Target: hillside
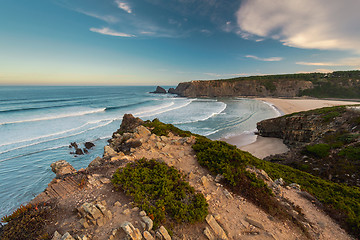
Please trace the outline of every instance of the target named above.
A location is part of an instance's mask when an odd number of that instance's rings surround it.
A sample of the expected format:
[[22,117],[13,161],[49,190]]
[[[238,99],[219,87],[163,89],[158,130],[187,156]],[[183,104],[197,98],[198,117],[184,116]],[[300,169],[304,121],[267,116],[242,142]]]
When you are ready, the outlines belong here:
[[43,193],[39,194],[30,204],[19,208],[11,215],[2,219],[9,223],[0,230],[0,239],[125,239],[210,239],[287,239],[352,239],[343,229],[325,214],[324,210],[330,213],[341,213],[342,219],[336,218],[343,227],[359,238],[360,192],[358,188],[333,183],[289,167],[261,160],[224,142],[211,140],[179,129],[169,124],[164,124],[157,120],[144,122],[130,115],[125,115],[119,130],[115,131],[104,151],[104,155],[93,160],[86,169],[75,170],[71,165],[64,161],[53,163],[52,168],[56,176]]
[[321,98],[333,98],[356,99],[360,99],[360,71],[339,71],[327,74],[319,73],[297,74],[274,75],[243,77],[227,79],[200,81],[195,81],[179,83],[175,90],[172,89],[171,92],[184,97],[229,97],[244,96],[267,97],[294,97],[307,96]]
[[282,138],[285,144],[290,148],[290,152],[266,158],[270,161],[285,164],[331,181],[360,187],[360,106],[347,107],[340,106],[338,107],[330,107],[292,114],[273,119],[265,120],[258,123],[259,136]]

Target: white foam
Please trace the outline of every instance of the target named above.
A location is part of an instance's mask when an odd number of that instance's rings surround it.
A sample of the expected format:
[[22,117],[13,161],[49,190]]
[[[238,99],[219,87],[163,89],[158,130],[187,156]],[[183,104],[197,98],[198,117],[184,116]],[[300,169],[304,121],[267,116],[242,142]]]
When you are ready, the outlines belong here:
[[63,134],[77,130],[82,128],[90,124],[94,124],[105,121],[112,120],[114,119],[101,119],[103,120],[91,121],[86,123],[78,127],[74,128],[59,132],[46,135],[43,135],[35,138],[27,139],[19,141],[10,142],[10,143],[1,144],[0,147],[5,146],[6,146],[19,143],[28,142],[34,141],[37,140],[54,136]]
[[[196,99],[188,99],[188,100],[185,104],[181,105],[171,108],[169,108],[175,104],[174,102],[173,102],[167,106],[153,109],[139,113],[137,113],[133,114],[139,117],[147,117],[155,115],[178,109],[185,107],[195,100]],[[143,113],[150,113],[147,115],[142,115],[140,114],[145,114]],[[160,110],[162,111],[159,111]]]
[[10,122],[4,122],[0,123],[0,125],[11,124],[28,122],[43,121],[48,120],[52,120],[61,118],[65,118],[70,117],[79,116],[91,114],[105,111],[106,108],[100,108],[102,109],[97,109],[89,111],[85,111],[76,113],[63,114],[54,116],[45,117],[41,118],[29,119],[16,121]]
[[276,113],[276,117],[278,117],[284,115],[274,104],[264,101],[261,101],[271,107]]
[[24,148],[36,145],[43,143],[52,141],[69,137],[78,135],[94,129],[102,127],[107,125],[114,121],[112,120],[104,124],[93,127],[70,135],[68,135],[61,137],[49,139],[42,141],[29,144],[20,146],[15,148],[9,149],[2,152],[0,152],[0,154],[2,154],[16,150],[23,148]]
[[205,121],[219,114],[220,114],[226,109],[227,105],[228,104],[223,103],[222,102],[223,106],[219,111],[211,113],[210,115],[204,118],[194,120],[186,121],[172,123],[175,124],[184,124],[193,123],[201,121]]
[[2,162],[14,159],[21,157],[30,155],[41,152],[52,150],[61,148],[66,147],[68,146],[66,145],[62,145],[60,146],[55,147],[44,149],[43,149],[39,151],[34,152],[20,155],[5,159],[1,160],[0,161],[1,162]]

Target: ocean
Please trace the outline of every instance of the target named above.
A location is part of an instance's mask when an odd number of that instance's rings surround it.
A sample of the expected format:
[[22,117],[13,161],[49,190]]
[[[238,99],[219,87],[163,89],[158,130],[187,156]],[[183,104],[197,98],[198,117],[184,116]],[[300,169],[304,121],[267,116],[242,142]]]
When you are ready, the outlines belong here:
[[[76,169],[85,168],[95,157],[103,155],[103,148],[114,131],[118,129],[121,123],[122,116],[126,113],[130,113],[145,120],[157,118],[166,123],[170,123],[182,129],[206,136],[211,139],[219,139],[241,134],[248,137],[248,144],[256,139],[254,134],[256,123],[264,119],[279,116],[279,112],[270,104],[253,99],[233,98],[204,99],[192,98],[183,98],[168,94],[153,94],[148,92],[156,90],[154,86],[97,86],[91,87],[72,86],[0,86],[0,217],[10,213],[20,205],[25,203],[44,190],[49,182],[56,176],[51,170],[50,164],[58,160],[65,160],[72,164]],[[82,146],[87,141],[93,142],[95,146],[87,155],[75,156],[69,153],[74,150],[69,148],[70,142],[77,142]]]

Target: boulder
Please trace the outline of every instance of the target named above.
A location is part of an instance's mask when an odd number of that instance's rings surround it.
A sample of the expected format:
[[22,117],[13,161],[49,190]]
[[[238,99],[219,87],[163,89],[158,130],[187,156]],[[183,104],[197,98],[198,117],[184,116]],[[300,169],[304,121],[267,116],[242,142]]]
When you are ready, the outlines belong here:
[[141,125],[143,125],[144,122],[139,118],[135,118],[132,114],[124,114],[122,122],[119,130],[117,131],[122,133],[125,132],[133,132],[135,128]]
[[52,240],[61,240],[61,236],[62,237],[60,233],[56,231],[55,232],[53,236]]
[[117,153],[114,149],[109,146],[105,146],[104,148],[104,152],[103,156],[106,157],[112,157],[117,155]]
[[169,88],[168,91],[168,93],[172,94],[176,94],[176,90],[173,88]]
[[206,221],[214,232],[218,237],[220,239],[224,240],[228,240],[228,238],[225,232],[217,222],[212,215],[209,214],[206,218]]
[[121,227],[127,235],[131,240],[141,240],[142,238],[142,236],[140,230],[136,228],[129,222],[126,221],[121,224]]
[[167,240],[171,240],[171,238],[169,234],[168,233],[168,232],[164,226],[161,226],[158,231],[161,235],[163,239]]
[[291,183],[289,186],[294,189],[295,189],[299,191],[301,190],[301,186],[299,184],[295,183]]
[[56,174],[56,177],[60,177],[67,174],[75,173],[76,171],[73,166],[66,161],[64,160],[60,160],[51,164],[52,171]]
[[75,154],[78,155],[82,155],[85,153],[81,150],[83,149],[78,148],[75,150]]
[[146,229],[147,231],[151,231],[153,227],[153,222],[148,216],[144,216],[143,215],[142,220],[146,225]]
[[84,146],[85,146],[86,149],[90,149],[95,146],[95,144],[91,142],[85,142]]
[[165,89],[159,86],[157,86],[156,90],[153,92],[150,93],[162,94],[166,94],[167,93]]
[[155,240],[155,239],[148,231],[144,231],[143,234],[145,240]]
[[76,240],[67,232],[62,236],[61,240]]
[[101,165],[103,161],[103,159],[99,157],[97,157],[87,166],[92,167],[97,167]]

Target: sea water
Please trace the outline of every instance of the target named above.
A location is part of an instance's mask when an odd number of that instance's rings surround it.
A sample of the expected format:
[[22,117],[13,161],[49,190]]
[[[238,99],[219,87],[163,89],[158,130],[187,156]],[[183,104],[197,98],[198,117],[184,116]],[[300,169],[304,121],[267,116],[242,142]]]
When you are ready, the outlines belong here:
[[[84,168],[95,158],[103,155],[103,148],[114,131],[118,129],[121,123],[122,117],[125,113],[130,113],[145,120],[157,118],[166,123],[170,123],[182,129],[206,136],[213,140],[246,133],[252,133],[256,128],[256,123],[264,119],[270,118],[280,115],[274,107],[264,102],[252,99],[233,98],[213,99],[183,98],[170,94],[153,94],[148,92],[155,90],[154,86],[131,86],[91,87],[73,86],[69,87],[57,86],[0,86],[0,217],[10,213],[21,204],[25,203],[44,190],[49,182],[55,177],[50,168],[50,164],[58,160],[66,160],[77,169]],[[88,154],[76,156],[69,153],[74,150],[69,148],[70,142],[78,142],[81,146],[87,141],[93,142],[95,146]]]

